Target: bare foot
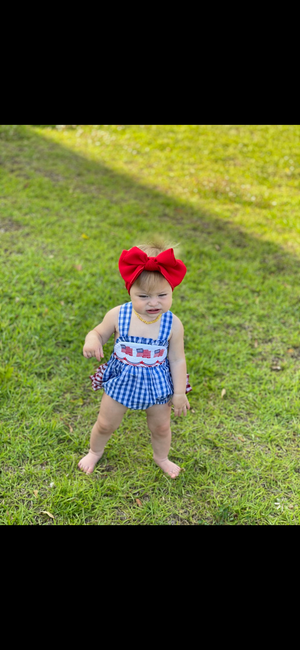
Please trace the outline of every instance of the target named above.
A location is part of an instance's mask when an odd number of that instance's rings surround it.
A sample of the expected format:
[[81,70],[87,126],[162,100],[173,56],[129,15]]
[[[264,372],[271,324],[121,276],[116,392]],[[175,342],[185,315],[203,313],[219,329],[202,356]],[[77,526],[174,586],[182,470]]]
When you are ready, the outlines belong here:
[[99,453],[96,453],[90,450],[88,454],[79,461],[78,466],[78,467],[86,473],[92,473],[96,464],[102,456],[103,455],[103,451]]
[[181,468],[172,462],[167,458],[161,460],[154,457],[153,458],[154,460],[157,465],[167,474],[172,478],[176,478],[181,470]]

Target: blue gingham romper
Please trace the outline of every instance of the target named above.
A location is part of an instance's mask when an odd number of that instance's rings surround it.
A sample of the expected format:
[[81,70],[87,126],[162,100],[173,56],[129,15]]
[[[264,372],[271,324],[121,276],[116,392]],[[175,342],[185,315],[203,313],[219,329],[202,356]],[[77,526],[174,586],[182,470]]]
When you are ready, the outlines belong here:
[[[169,361],[167,357],[168,341],[172,326],[173,316],[171,311],[164,313],[161,317],[158,339],[154,340],[150,338],[132,336],[128,335],[132,312],[132,302],[127,302],[120,307],[118,326],[120,335],[115,343],[113,352],[108,362],[101,365],[91,377],[93,390],[103,389],[108,395],[128,408],[135,410],[144,410],[154,405],[167,403],[171,398],[174,391]],[[192,390],[189,384],[187,375],[186,393]]]

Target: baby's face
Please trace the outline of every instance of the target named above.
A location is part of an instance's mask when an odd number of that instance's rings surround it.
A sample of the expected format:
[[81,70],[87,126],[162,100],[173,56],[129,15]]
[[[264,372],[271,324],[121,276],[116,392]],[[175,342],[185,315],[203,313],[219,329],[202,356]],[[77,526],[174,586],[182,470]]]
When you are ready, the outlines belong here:
[[172,288],[164,277],[160,280],[158,280],[154,290],[153,290],[148,294],[139,287],[134,284],[131,288],[130,295],[133,307],[138,314],[142,317],[146,317],[150,321],[156,319],[158,315],[167,312],[170,308],[172,304]]

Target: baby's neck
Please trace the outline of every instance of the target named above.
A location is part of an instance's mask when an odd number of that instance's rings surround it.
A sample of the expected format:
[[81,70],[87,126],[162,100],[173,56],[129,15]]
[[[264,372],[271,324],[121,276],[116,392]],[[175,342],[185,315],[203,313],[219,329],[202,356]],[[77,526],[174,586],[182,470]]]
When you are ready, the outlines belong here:
[[148,325],[140,320],[136,317],[131,319],[131,321],[128,333],[129,336],[134,336],[142,338],[147,338],[158,339],[160,329],[161,319],[154,323]]

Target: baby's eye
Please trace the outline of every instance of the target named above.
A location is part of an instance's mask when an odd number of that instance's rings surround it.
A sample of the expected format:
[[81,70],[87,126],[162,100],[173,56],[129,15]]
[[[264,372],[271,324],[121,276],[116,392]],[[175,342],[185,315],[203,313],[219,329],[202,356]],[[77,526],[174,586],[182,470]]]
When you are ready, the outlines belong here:
[[142,298],[146,298],[148,296],[144,295],[139,295],[138,297]]
[[168,294],[163,293],[165,294],[159,294],[159,297],[163,297],[167,295]]

